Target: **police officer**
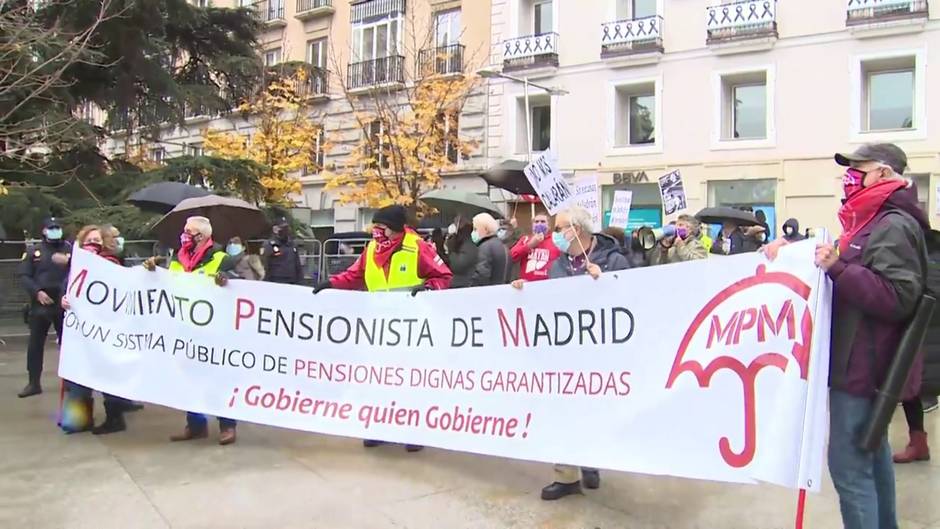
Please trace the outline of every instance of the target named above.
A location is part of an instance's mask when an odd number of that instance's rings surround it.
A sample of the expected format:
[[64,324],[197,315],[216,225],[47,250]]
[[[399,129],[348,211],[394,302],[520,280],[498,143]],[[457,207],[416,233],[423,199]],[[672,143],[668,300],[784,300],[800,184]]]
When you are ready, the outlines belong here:
[[53,217],[44,220],[42,232],[42,241],[26,250],[19,268],[20,279],[30,298],[29,326],[30,334],[27,355],[28,384],[17,396],[24,398],[42,393],[40,379],[43,367],[44,347],[50,326],[54,326],[58,337],[62,337],[63,313],[61,306],[62,289],[67,273],[67,264],[71,251],[71,245],[63,239],[63,231],[57,219]]
[[265,242],[261,250],[265,273],[264,280],[277,283],[298,284],[302,282],[304,275],[299,253],[291,236],[290,226],[286,218],[281,218],[273,228],[273,237]]

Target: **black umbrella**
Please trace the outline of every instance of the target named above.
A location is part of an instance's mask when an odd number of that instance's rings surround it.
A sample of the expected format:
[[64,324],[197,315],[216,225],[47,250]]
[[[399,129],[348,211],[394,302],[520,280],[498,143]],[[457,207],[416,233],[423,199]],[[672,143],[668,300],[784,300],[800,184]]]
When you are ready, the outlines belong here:
[[208,218],[212,226],[213,240],[224,245],[231,237],[238,236],[246,240],[259,235],[269,230],[269,225],[263,213],[256,207],[240,199],[211,195],[207,196],[187,199],[182,201],[170,212],[160,219],[154,227],[160,242],[174,248],[179,246],[179,237],[189,217],[200,216]]
[[490,168],[480,175],[489,185],[503,189],[519,195],[534,195],[537,194],[523,171],[528,163],[515,160],[506,160]]
[[159,182],[143,188],[132,194],[126,201],[144,210],[166,213],[170,211],[185,199],[203,197],[211,194],[204,189],[179,182]]
[[755,214],[740,209],[724,206],[719,207],[711,207],[705,208],[698,212],[695,216],[698,220],[704,223],[721,225],[726,221],[732,222],[740,226],[753,226],[761,224],[754,215]]

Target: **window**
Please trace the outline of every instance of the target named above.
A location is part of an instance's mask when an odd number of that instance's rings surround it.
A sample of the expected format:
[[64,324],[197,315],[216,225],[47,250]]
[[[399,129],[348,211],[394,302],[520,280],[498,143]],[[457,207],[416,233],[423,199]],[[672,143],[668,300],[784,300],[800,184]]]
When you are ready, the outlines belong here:
[[275,66],[281,62],[281,51],[280,47],[275,49],[266,51],[264,57],[265,65],[270,67],[271,66]]
[[915,183],[917,191],[918,202],[923,211],[929,214],[929,208],[930,186],[929,187],[930,178],[930,174],[905,174],[905,176],[910,178]]
[[532,150],[537,152],[546,150],[550,148],[551,138],[551,108],[550,104],[540,104],[531,108],[532,140]]
[[161,147],[159,148],[154,148],[149,151],[151,161],[158,163],[162,163],[166,156],[166,150]]
[[453,112],[440,113],[440,120],[442,121],[443,149],[446,157],[449,162],[453,164],[457,164],[460,158],[459,145],[459,116]]
[[643,83],[616,87],[615,101],[614,105],[616,116],[614,145],[618,147],[634,145],[643,145],[656,143],[656,106],[655,85],[653,81]]
[[311,157],[311,165],[303,167],[302,174],[305,176],[319,173],[325,167],[325,130],[320,126],[315,140],[314,151]]
[[[384,138],[385,134],[384,125],[381,120],[375,120],[370,123],[367,128],[369,145],[368,152],[370,156],[376,161],[381,168],[386,169],[390,168],[390,163],[385,151]],[[371,167],[375,168],[374,162]]]
[[388,18],[373,22],[355,24],[353,28],[352,43],[352,53],[354,62],[363,62],[398,55],[400,47],[400,29],[402,22],[399,14],[399,18]]
[[211,1],[207,0],[194,0],[194,5],[199,8],[205,8],[209,7]]
[[435,13],[435,43],[437,47],[445,47],[459,43],[459,39],[462,31],[461,24],[461,9],[454,9]]
[[204,155],[204,148],[202,143],[192,143],[187,146],[187,150],[186,154],[193,157],[200,157]]
[[624,20],[637,19],[657,15],[657,0],[616,0],[616,20]]
[[[530,96],[528,115],[528,124],[526,118],[525,98],[521,97],[517,98],[516,127],[516,153],[525,153],[529,151],[538,152],[546,150],[550,147],[552,134],[551,111],[551,101],[548,95],[541,94]],[[530,127],[528,135],[526,129],[527,123]]]
[[307,62],[314,66],[325,70],[327,66],[327,53],[328,51],[326,38],[319,39],[308,41],[307,46]]
[[[709,181],[707,185],[708,189],[708,205],[712,207],[719,206],[742,208],[748,208],[759,217],[761,211],[770,229],[768,241],[776,237],[777,221],[775,208],[776,192],[776,179],[755,179],[748,180]],[[711,231],[713,236],[720,230],[721,226],[711,225]]]
[[534,3],[534,34],[537,35],[554,32],[553,19],[553,0],[541,0]]
[[864,80],[863,90],[864,94],[862,114],[864,131],[902,130],[915,128],[915,57],[903,57],[894,59],[869,61],[864,64],[862,74]]
[[721,140],[762,140],[768,138],[768,104],[767,73],[763,71],[750,73],[728,75],[721,77],[721,105],[722,109],[721,124]]

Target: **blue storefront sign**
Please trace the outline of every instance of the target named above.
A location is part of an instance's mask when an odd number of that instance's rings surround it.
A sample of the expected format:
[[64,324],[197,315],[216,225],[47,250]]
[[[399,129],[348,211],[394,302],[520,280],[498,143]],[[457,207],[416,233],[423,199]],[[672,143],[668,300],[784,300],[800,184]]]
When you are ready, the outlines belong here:
[[[635,208],[630,210],[626,231],[631,232],[636,229],[643,227],[659,228],[662,227],[662,217],[660,208]],[[610,210],[605,210],[603,214],[603,224],[606,229],[609,225],[611,214]]]

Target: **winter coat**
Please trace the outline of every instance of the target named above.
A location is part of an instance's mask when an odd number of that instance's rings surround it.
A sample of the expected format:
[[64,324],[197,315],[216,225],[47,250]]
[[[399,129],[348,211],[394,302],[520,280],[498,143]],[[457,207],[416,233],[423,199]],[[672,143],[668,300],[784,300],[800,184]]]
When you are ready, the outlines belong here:
[[[596,264],[604,272],[629,269],[631,264],[621,250],[617,241],[609,235],[598,233],[594,235],[596,241],[588,257],[591,263]],[[556,279],[586,274],[586,266],[575,269],[572,262],[578,257],[564,254],[555,260],[549,274],[550,279]]]
[[502,241],[494,235],[482,239],[479,243],[476,267],[471,277],[471,286],[485,286],[506,284],[509,264],[508,251]]
[[263,265],[259,256],[255,255],[250,255],[243,252],[239,255],[233,257],[234,261],[234,268],[235,272],[240,278],[248,280],[263,280],[265,273]]
[[[420,239],[416,242],[418,246],[418,276],[424,280],[425,287],[432,290],[441,290],[449,288],[452,278],[452,272],[444,263],[433,244]],[[358,257],[356,261],[344,271],[329,278],[332,287],[337,289],[362,291],[367,290],[365,279],[368,251],[363,251]],[[391,258],[384,265],[385,276],[389,277]],[[400,240],[394,252],[402,251]]]
[[703,244],[697,237],[690,237],[685,240],[683,245],[673,244],[667,247],[659,244],[650,251],[649,260],[651,266],[663,264],[670,264],[695,260],[704,259],[708,257],[708,253]]
[[548,279],[552,264],[561,254],[550,237],[547,237],[534,248],[529,247],[530,236],[524,236],[517,241],[510,251],[510,256],[513,262],[519,265],[520,271],[518,277],[526,281],[536,281]]
[[457,248],[455,243],[449,252],[449,257],[450,267],[453,274],[453,278],[451,284],[451,288],[463,288],[471,286],[471,279],[477,263],[478,250],[477,246],[467,239]]
[[[883,382],[905,327],[924,291],[926,271],[926,252],[924,231],[929,229],[928,219],[919,206],[914,188],[902,188],[892,194],[872,220],[851,238],[847,251],[842,252],[827,273],[834,285],[830,366],[830,387],[861,397],[872,397]],[[921,376],[914,376],[908,382],[903,395],[909,398],[916,395]],[[921,365],[915,365],[913,373],[920,375]]]
[[721,255],[734,255],[756,251],[759,247],[759,243],[750,237],[746,237],[740,230],[736,230],[730,234],[730,251],[726,253],[723,248],[723,244],[725,237],[723,232],[719,232],[713,243],[710,253]]
[[[940,310],[935,309],[925,339],[923,347],[924,355],[924,363],[920,395],[929,396],[935,396],[940,395]],[[928,238],[928,250],[927,281],[926,290],[932,296],[940,299],[940,232],[933,231]]]
[[[803,240],[805,238],[800,232],[800,226],[798,220],[794,218],[790,218],[784,223],[783,238],[790,242],[797,242]],[[792,228],[792,235],[786,235],[786,229],[788,227]]]

